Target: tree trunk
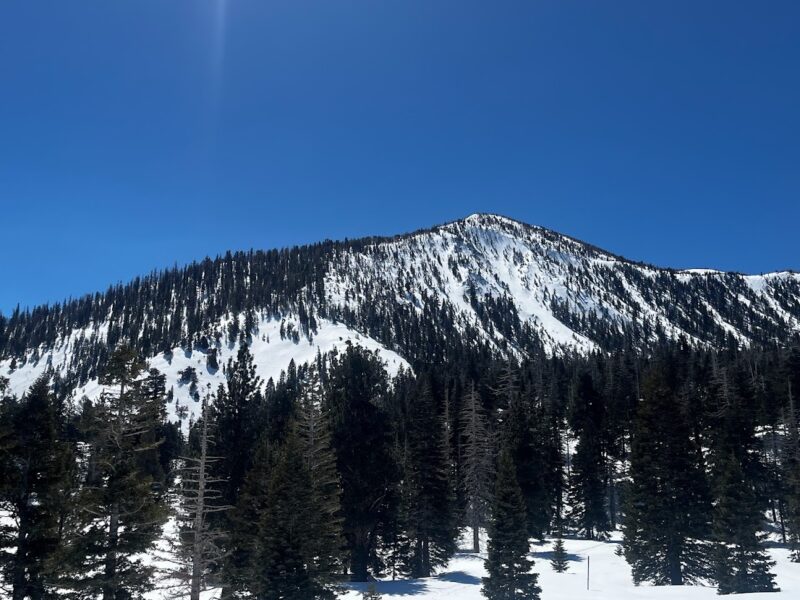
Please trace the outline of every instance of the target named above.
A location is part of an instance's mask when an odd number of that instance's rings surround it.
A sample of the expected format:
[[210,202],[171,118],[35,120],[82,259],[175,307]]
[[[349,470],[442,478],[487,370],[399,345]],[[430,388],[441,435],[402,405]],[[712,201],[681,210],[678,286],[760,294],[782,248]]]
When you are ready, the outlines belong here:
[[477,524],[473,524],[472,531],[473,529],[473,553],[479,553],[480,551],[479,527]]
[[679,558],[675,552],[670,551],[667,556],[668,564],[668,574],[670,582],[670,585],[678,586],[683,585],[682,568]]
[[26,595],[25,560],[27,555],[27,529],[26,520],[23,516],[20,521],[17,537],[16,552],[13,559],[12,592],[12,600],[23,600]]
[[353,547],[353,550],[350,555],[350,581],[369,581],[369,571],[366,566],[369,562],[369,550],[365,544],[360,544],[356,543]]
[[194,518],[192,568],[190,588],[190,600],[200,600],[200,595],[202,584],[204,561],[203,550],[204,546],[203,539],[203,534],[205,510],[205,492],[207,457],[208,433],[208,420],[206,414],[204,399],[203,412],[203,424],[201,440],[201,453],[198,471],[198,488]]
[[117,571],[117,550],[119,530],[119,513],[120,511],[118,503],[112,506],[109,527],[109,548],[106,554],[104,574],[103,593],[103,600],[115,600],[117,591],[115,582]]

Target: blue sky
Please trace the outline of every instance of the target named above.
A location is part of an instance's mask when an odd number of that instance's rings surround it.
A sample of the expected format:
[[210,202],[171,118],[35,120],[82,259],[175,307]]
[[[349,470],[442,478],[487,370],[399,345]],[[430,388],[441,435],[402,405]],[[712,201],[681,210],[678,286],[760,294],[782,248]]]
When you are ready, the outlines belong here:
[[567,233],[631,258],[676,267],[710,267],[753,272],[800,267],[800,38],[800,2],[621,1],[321,0],[78,0],[67,2],[5,0],[0,9],[0,311],[80,295],[158,268],[234,249],[267,248],[334,238],[403,232],[483,211],[500,213]]

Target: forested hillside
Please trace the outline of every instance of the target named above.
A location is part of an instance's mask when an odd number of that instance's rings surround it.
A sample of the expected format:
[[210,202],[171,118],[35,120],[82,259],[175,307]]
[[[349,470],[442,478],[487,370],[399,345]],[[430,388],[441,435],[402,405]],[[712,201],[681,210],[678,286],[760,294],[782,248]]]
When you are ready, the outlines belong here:
[[0,590],[14,598],[198,598],[207,589],[227,599],[334,599],[352,582],[429,578],[445,570],[459,551],[487,558],[483,592],[491,600],[549,595],[531,568],[531,542],[554,542],[552,565],[556,572],[570,569],[563,539],[603,541],[622,534],[619,552],[630,567],[633,584],[712,585],[722,594],[778,590],[769,544],[779,544],[800,562],[800,344],[800,277],[791,273],[750,276],[714,272],[674,271],[633,263],[562,235],[495,216],[478,216],[398,238],[326,243],[288,250],[234,254],[143,278],[82,299],[12,314],[0,325]]

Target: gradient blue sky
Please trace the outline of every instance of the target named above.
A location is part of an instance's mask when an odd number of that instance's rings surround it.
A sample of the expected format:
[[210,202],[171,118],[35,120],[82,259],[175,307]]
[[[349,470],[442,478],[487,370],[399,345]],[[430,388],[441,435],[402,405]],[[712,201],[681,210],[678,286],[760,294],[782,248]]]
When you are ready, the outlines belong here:
[[0,12],[0,311],[80,295],[158,268],[233,249],[266,248],[333,238],[404,232],[485,210],[559,230],[629,257],[667,266],[718,268],[753,272],[800,267],[800,2],[609,1],[265,0],[4,0]]

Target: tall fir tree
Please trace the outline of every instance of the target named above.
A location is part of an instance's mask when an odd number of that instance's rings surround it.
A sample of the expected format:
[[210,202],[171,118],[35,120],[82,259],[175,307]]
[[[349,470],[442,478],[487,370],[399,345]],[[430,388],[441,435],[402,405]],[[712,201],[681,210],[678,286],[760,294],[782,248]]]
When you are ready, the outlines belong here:
[[667,376],[665,365],[656,365],[643,384],[643,397],[638,407],[633,435],[625,509],[623,550],[636,584],[647,581],[659,585],[681,585],[711,579],[710,548],[703,541],[710,533],[710,504],[705,474],[698,460],[701,452],[694,442],[684,408]]
[[541,590],[538,585],[538,575],[531,572],[534,563],[528,556],[530,547],[527,531],[527,517],[523,496],[516,478],[516,469],[509,451],[505,449],[500,454],[497,474],[492,516],[489,529],[488,556],[485,564],[488,576],[483,579],[482,594],[489,600],[539,600]]
[[572,459],[569,498],[572,509],[569,517],[576,528],[588,539],[602,537],[609,529],[609,521],[606,506],[606,473],[603,437],[604,416],[605,412],[601,396],[595,388],[591,375],[584,372],[579,378],[571,418],[571,425],[577,436],[577,444],[575,453]]
[[257,442],[263,409],[262,382],[256,371],[252,354],[244,336],[240,339],[236,360],[229,359],[225,369],[226,383],[219,386],[210,412],[216,437],[215,452],[222,458],[214,464],[212,475],[225,481],[222,488],[224,504],[233,506],[237,504],[238,496],[245,479],[246,474],[251,465]]
[[50,382],[43,376],[31,386],[20,402],[5,401],[0,408],[0,510],[13,525],[5,525],[0,528],[0,570],[5,581],[10,584],[10,599],[15,600],[26,598],[41,600],[55,596],[58,567],[56,561],[61,542],[60,514],[64,511],[64,491],[72,488],[74,469],[74,454],[71,444],[62,438],[55,399],[49,388]]
[[379,358],[371,352],[349,344],[341,355],[332,358],[326,394],[326,402],[332,418],[332,439],[342,483],[341,501],[344,533],[349,557],[351,578],[355,581],[368,581],[370,574],[370,568],[376,564],[379,535],[382,527],[396,519],[391,510],[397,506],[395,500],[399,475],[394,459],[390,424],[384,407],[388,391],[388,376]]
[[764,469],[759,456],[752,412],[753,402],[748,402],[749,390],[744,373],[738,370],[731,374],[725,367],[719,367],[715,380],[718,410],[715,416],[718,420],[711,448],[712,488],[714,498],[713,517],[714,552],[713,557],[715,576],[720,594],[778,591],[770,568],[775,564],[769,559],[763,543],[764,537],[763,530],[766,501],[763,493]]
[[202,400],[200,419],[194,426],[190,435],[193,443],[189,443],[189,452],[181,458],[180,481],[177,492],[177,513],[178,531],[167,576],[173,590],[188,595],[191,600],[199,600],[202,591],[208,589],[208,579],[222,566],[225,555],[225,534],[216,523],[212,522],[211,515],[229,511],[233,507],[222,504],[220,486],[225,481],[211,476],[211,467],[221,458],[213,454],[214,436],[209,417],[208,394]]
[[421,382],[412,407],[408,433],[408,455],[404,483],[407,534],[410,542],[410,552],[407,570],[414,577],[430,577],[435,569],[446,564],[455,552],[458,533],[448,451],[446,445],[447,430],[437,410],[432,387],[426,376]]
[[154,567],[143,562],[139,555],[149,550],[159,536],[167,513],[163,494],[159,492],[140,458],[159,444],[150,433],[159,426],[142,390],[141,375],[144,365],[133,350],[121,346],[111,357],[106,371],[99,382],[106,387],[97,405],[82,418],[88,447],[86,479],[77,501],[76,519],[71,530],[65,566],[68,574],[64,582],[79,598],[101,596],[103,600],[128,600],[140,598],[154,587]]
[[471,382],[469,390],[462,403],[459,422],[461,434],[460,452],[461,480],[465,502],[465,518],[467,525],[472,528],[473,552],[480,552],[480,530],[487,527],[493,497],[492,484],[494,480],[494,450],[486,416],[474,382]]
[[339,549],[335,538],[319,534],[324,533],[322,497],[314,484],[296,428],[292,428],[277,455],[268,485],[265,505],[257,525],[259,537],[256,552],[256,560],[252,565],[251,594],[258,600],[333,600],[335,596],[335,585],[338,573],[333,571]]
[[323,573],[342,573],[346,566],[344,559],[344,539],[342,529],[341,492],[341,479],[336,467],[336,458],[332,443],[332,426],[329,411],[325,403],[320,374],[313,366],[308,373],[296,412],[295,426],[300,444],[305,467],[309,475],[314,502],[318,509],[315,519],[314,529],[319,547],[317,569]]
[[502,374],[498,390],[503,390],[506,406],[502,414],[502,444],[510,451],[517,470],[517,477],[526,507],[526,520],[528,534],[539,539],[543,539],[549,527],[555,504],[555,491],[549,476],[548,454],[546,448],[549,437],[544,433],[547,425],[535,412],[533,392],[529,387],[522,389],[506,370]]
[[797,401],[795,395],[800,390],[796,390],[794,384],[796,380],[800,380],[800,352],[796,351],[791,356],[796,359],[789,362],[792,368],[787,379],[787,404],[784,414],[784,441],[782,450],[781,471],[783,482],[783,496],[782,503],[787,532],[787,537],[791,552],[791,558],[793,562],[800,562],[800,413],[795,405]]

